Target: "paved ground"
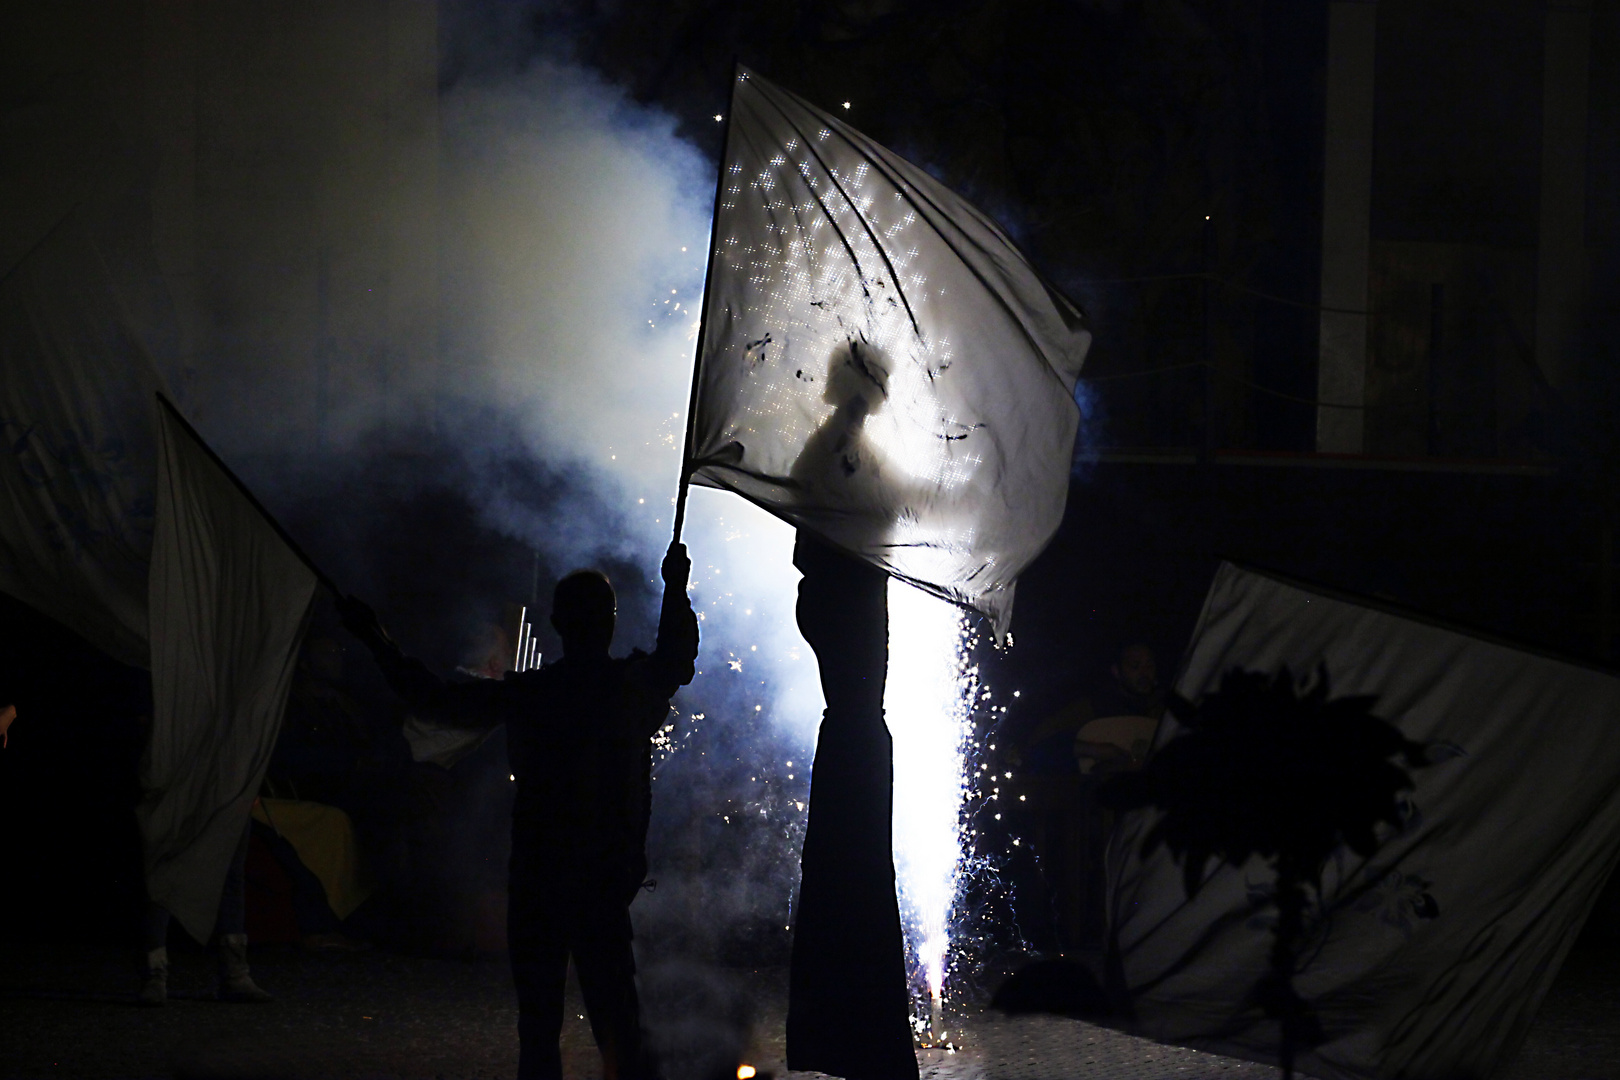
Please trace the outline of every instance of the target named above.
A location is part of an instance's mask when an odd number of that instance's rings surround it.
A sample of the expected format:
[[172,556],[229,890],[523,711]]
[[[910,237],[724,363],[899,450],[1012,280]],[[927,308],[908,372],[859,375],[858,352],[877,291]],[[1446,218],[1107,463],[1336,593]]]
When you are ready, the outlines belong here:
[[[130,961],[110,949],[0,945],[0,1077],[161,1077],[254,1080],[343,1077],[511,1077],[515,1066],[515,1015],[504,964],[405,957],[384,952],[331,956],[290,950],[261,952],[254,957],[255,973],[279,1000],[268,1006],[224,1006],[208,999],[210,973],[204,955],[177,954],[171,984],[177,998],[161,1010],[135,1008]],[[976,1013],[955,1018],[960,1052],[920,1051],[925,1080],[1059,1080],[1084,1077],[1138,1080],[1272,1078],[1274,1069],[1136,1039],[1073,1021],[1044,1018],[1014,1020]],[[784,978],[780,971],[751,972],[666,965],[643,972],[648,993],[668,1020],[659,1036],[687,1080],[724,1080],[736,1060],[750,1061],[763,1073],[783,1073]],[[1520,1058],[1506,1074],[1512,1080],[1620,1080],[1620,976],[1605,958],[1578,958],[1568,966]],[[588,1027],[576,1006],[564,1033],[565,1069],[572,1080],[601,1074]]]

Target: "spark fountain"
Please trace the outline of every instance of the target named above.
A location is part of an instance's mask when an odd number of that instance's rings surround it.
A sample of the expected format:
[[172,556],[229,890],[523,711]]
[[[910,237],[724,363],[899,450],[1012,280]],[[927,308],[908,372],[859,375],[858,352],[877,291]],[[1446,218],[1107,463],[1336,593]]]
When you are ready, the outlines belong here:
[[971,714],[978,687],[978,669],[969,662],[973,634],[962,610],[892,578],[889,585],[889,659],[884,708],[894,744],[894,847],[900,899],[906,927],[914,993],[913,1026],[924,1046],[946,1043],[942,1022],[946,957],[950,942],[951,915],[962,867],[961,811],[966,789],[965,752],[971,738]]

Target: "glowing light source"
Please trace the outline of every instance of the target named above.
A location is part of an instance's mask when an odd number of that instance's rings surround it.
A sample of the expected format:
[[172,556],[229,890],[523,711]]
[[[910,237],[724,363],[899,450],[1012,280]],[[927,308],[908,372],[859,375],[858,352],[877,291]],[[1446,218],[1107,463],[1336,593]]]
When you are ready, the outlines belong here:
[[970,710],[978,685],[977,670],[968,663],[969,631],[965,613],[947,603],[891,578],[889,589],[890,649],[885,698],[886,717],[894,742],[894,846],[900,897],[916,984],[925,997],[926,1022],[919,1017],[914,1026],[939,1032],[951,918],[961,867],[962,849],[961,809],[966,789],[964,750],[970,735]]
[[747,1064],[742,1064],[737,1067],[736,1074],[737,1080],[753,1080],[757,1074],[755,1067]]

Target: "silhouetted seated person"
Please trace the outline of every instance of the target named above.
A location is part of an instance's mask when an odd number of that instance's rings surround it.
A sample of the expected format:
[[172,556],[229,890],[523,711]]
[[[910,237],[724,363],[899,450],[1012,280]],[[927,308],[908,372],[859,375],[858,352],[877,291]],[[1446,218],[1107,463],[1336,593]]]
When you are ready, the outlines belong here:
[[567,962],[572,955],[608,1080],[650,1076],[642,1045],[629,908],[646,875],[645,841],[650,811],[650,737],[668,720],[670,696],[693,677],[698,641],[697,623],[685,593],[691,566],[683,545],[674,544],[663,560],[664,595],[656,649],[616,659],[608,654],[616,619],[616,596],[606,576],[590,569],[569,574],[556,586],[551,619],[563,642],[563,658],[538,670],[509,674],[503,679],[449,684],[399,652],[365,604],[351,599],[344,603],[345,624],[371,648],[390,684],[413,708],[440,723],[477,727],[506,723],[511,770],[517,782],[513,819],[508,940],[519,1005],[520,1077],[561,1078],[560,1040]]
[[[1074,700],[1008,740],[1005,759],[1013,774],[1008,791],[1022,797],[1007,809],[1027,832],[1042,859],[1038,874],[1016,862],[1008,868],[1021,923],[1032,942],[1044,950],[1059,946],[1065,936],[1072,942],[1094,941],[1102,930],[1103,848],[1111,820],[1095,804],[1098,783],[1111,773],[1136,769],[1145,758],[1165,702],[1157,682],[1157,666],[1150,647],[1134,640],[1118,651],[1109,669],[1110,681],[1096,693]],[[1059,916],[1047,932],[1049,910]]]
[[1146,757],[1158,722],[1165,710],[1165,694],[1159,683],[1157,662],[1151,647],[1144,642],[1134,641],[1122,646],[1110,668],[1111,684],[1089,702],[1085,703],[1086,714],[1081,716],[1073,738],[1073,754],[1082,774],[1104,773],[1139,767]]

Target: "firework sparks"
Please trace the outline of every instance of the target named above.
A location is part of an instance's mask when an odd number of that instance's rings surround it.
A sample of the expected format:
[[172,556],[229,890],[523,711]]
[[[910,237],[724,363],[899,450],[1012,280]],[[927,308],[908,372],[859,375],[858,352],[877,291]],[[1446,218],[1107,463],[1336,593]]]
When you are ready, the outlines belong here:
[[977,669],[969,664],[970,630],[962,610],[893,579],[889,587],[890,650],[885,702],[887,721],[894,740],[894,845],[900,895],[916,989],[921,991],[916,1027],[939,1039],[952,910],[963,860],[960,814],[966,785],[964,750],[971,736],[970,715],[978,684]]

